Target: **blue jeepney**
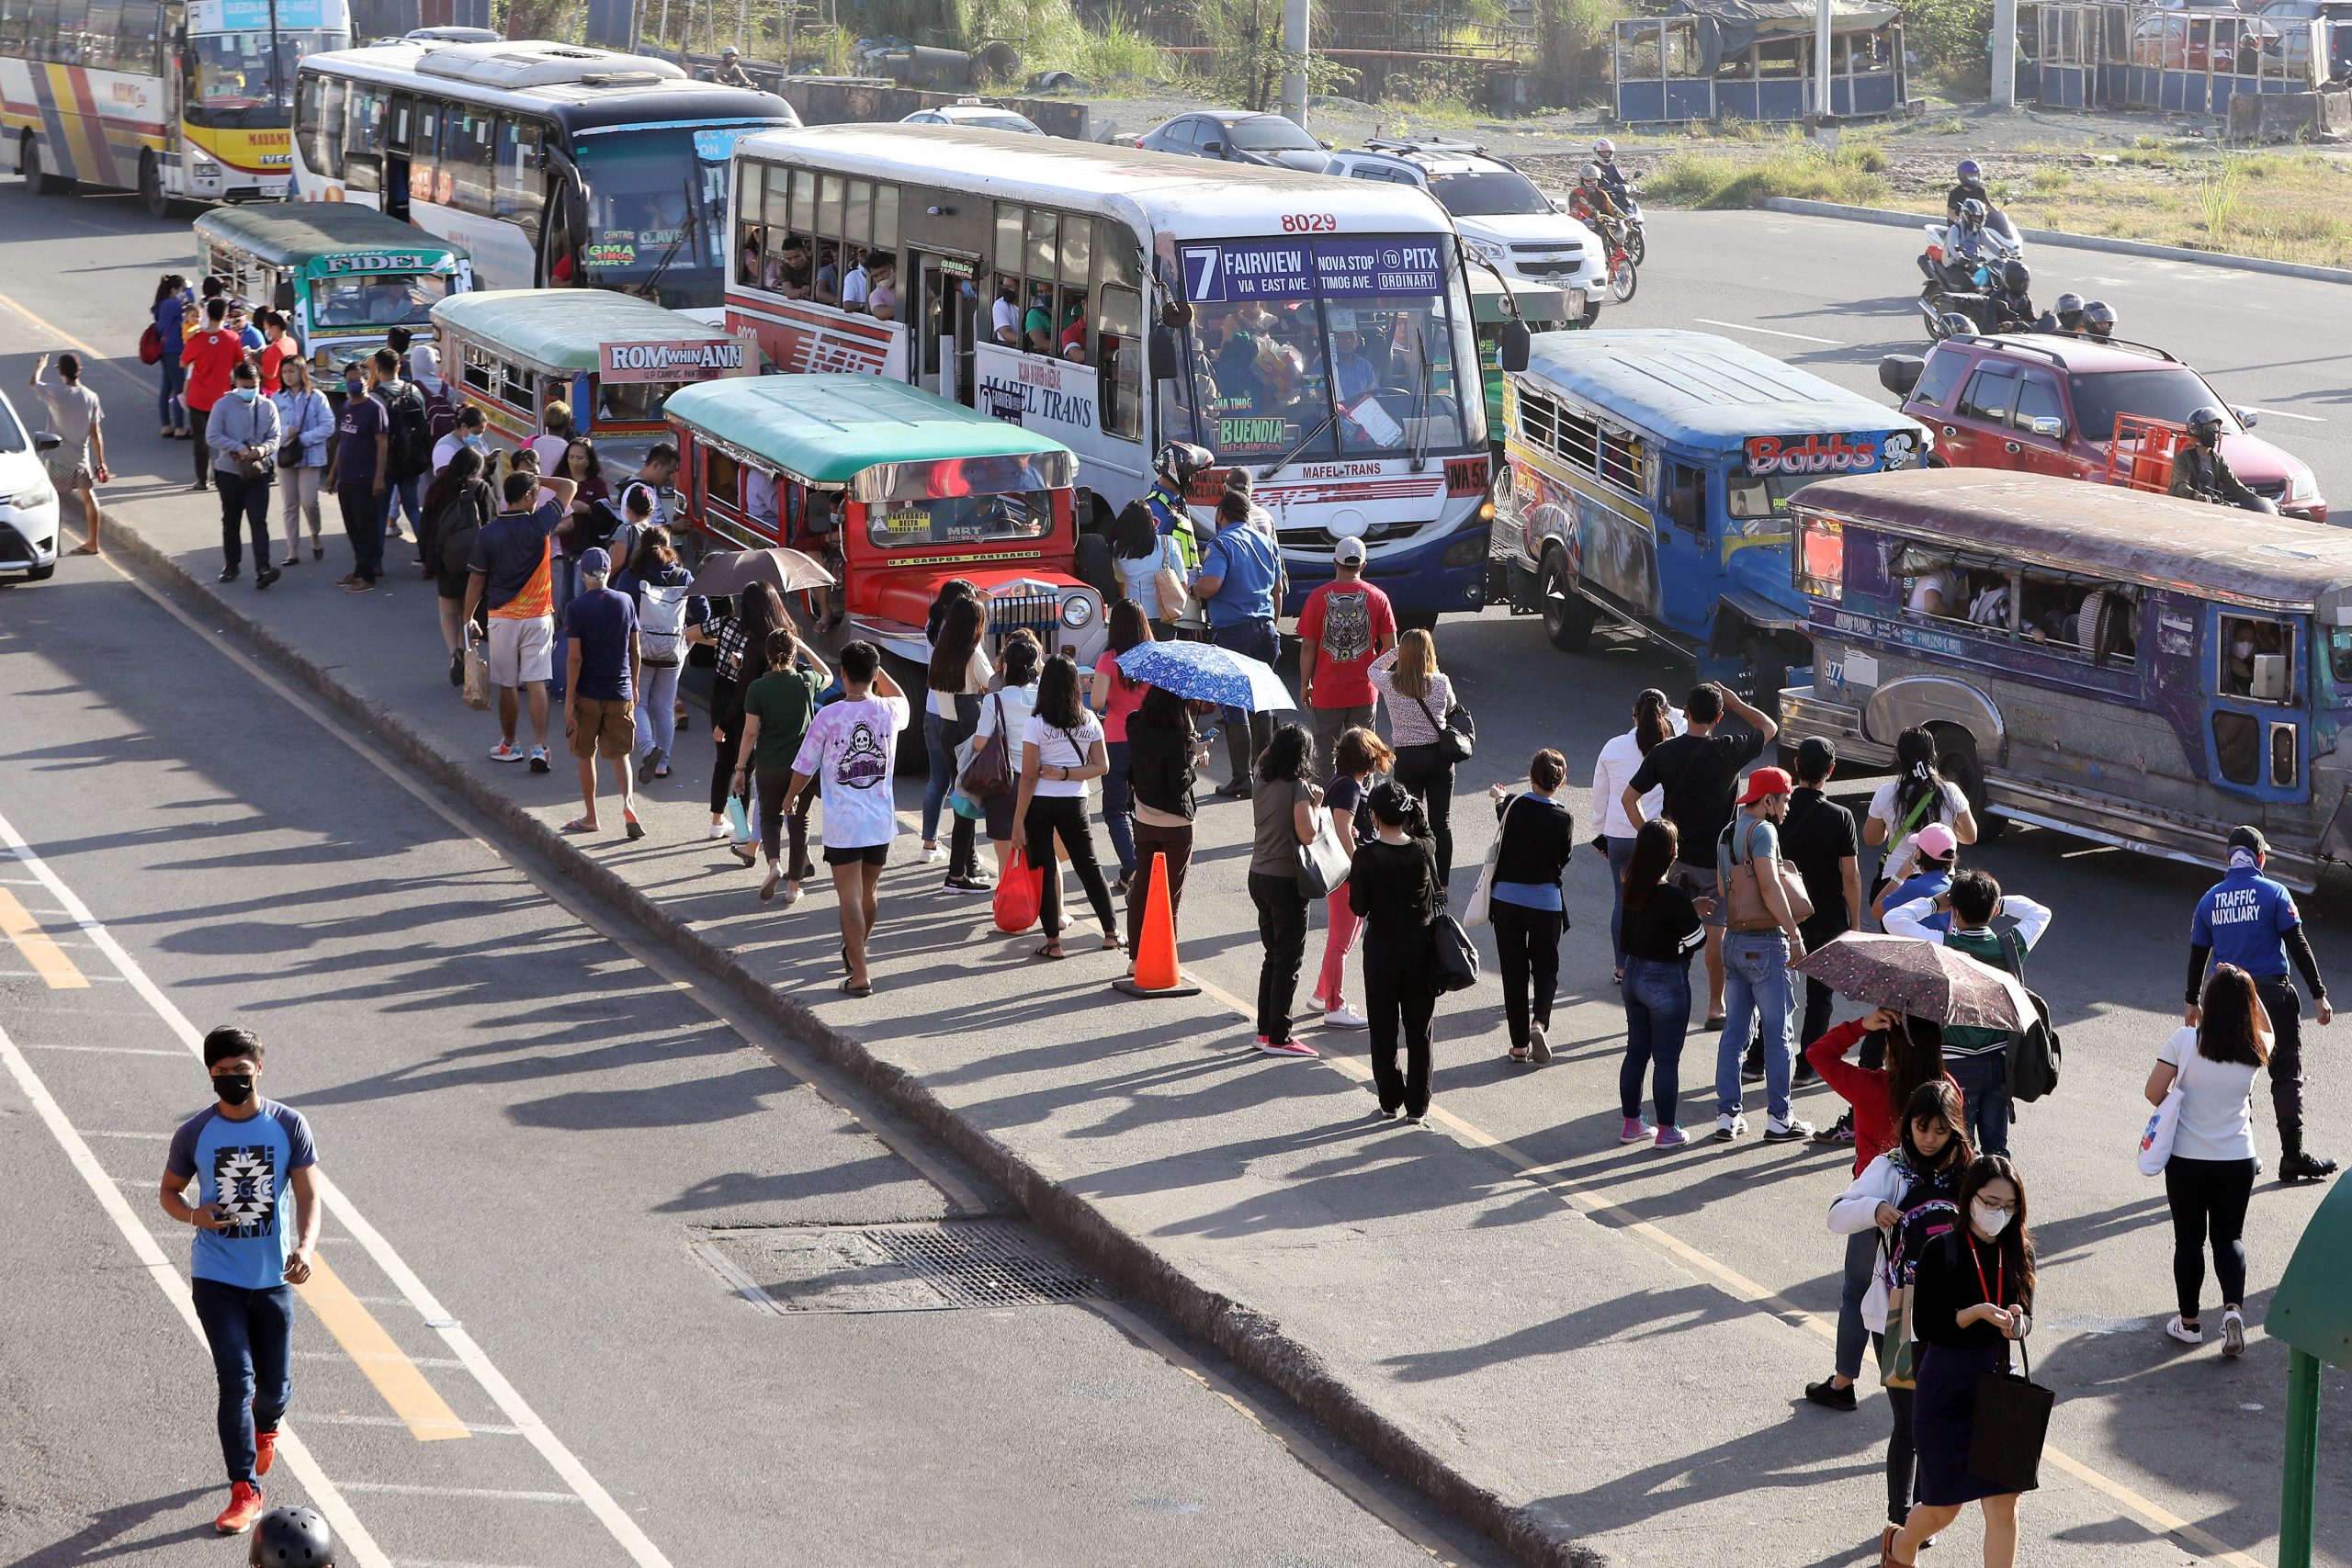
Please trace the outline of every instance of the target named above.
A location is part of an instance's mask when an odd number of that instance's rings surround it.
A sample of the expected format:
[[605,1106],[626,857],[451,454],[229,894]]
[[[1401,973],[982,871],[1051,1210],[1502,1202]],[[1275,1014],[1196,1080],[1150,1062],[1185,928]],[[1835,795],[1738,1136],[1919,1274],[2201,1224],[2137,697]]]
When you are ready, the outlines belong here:
[[1984,838],[2013,818],[2146,853],[2218,867],[2233,825],[2256,823],[2273,846],[2272,874],[2310,888],[2325,863],[2352,861],[2352,757],[2338,746],[2352,714],[2352,531],[2034,473],[1952,468],[1822,482],[1797,497],[1793,583],[1806,603],[1817,662],[1780,694],[1782,745],[1822,735],[1838,741],[1841,761],[1885,764],[1902,730],[1925,725],[1937,738],[1942,773],[1967,794]]
[[1527,367],[1506,379],[1506,479],[1497,535],[1514,613],[1540,614],[1549,638],[1561,650],[1580,650],[1603,615],[1690,656],[1703,678],[1724,681],[1768,701],[1791,669],[1810,663],[1804,604],[1791,586],[1789,500],[1824,477],[1917,467],[1929,448],[1926,428],[1869,400],[1722,337],[1675,329],[1602,329],[1534,336]]

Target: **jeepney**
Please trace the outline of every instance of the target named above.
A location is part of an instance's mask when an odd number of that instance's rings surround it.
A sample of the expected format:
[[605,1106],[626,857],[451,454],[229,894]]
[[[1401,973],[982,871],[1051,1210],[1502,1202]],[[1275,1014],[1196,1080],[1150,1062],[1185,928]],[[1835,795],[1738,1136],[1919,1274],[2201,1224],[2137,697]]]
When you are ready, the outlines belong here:
[[389,327],[405,326],[420,343],[435,337],[428,312],[435,304],[469,287],[470,264],[467,251],[369,208],[348,204],[277,203],[214,208],[193,222],[208,275],[224,277],[232,295],[288,313],[295,339],[320,371],[382,346]]
[[1075,456],[1058,441],[892,379],[841,374],[792,374],[686,387],[670,396],[665,414],[680,446],[683,511],[711,549],[757,548],[780,545],[831,560],[850,636],[876,644],[905,684],[930,659],[924,623],[940,583],[953,577],[971,581],[988,604],[990,652],[1016,627],[1029,627],[1048,653],[1066,653],[1089,670],[1107,641],[1104,604],[1073,574]]
[[2030,473],[1954,468],[1820,481],[1793,499],[1792,584],[1805,604],[1816,655],[1814,669],[1781,692],[1781,743],[1823,735],[1837,740],[1841,759],[1883,765],[1901,730],[1924,724],[1938,737],[1942,771],[1968,795],[1985,836],[2011,818],[2165,858],[2218,867],[2232,826],[2254,822],[2273,845],[2272,874],[2309,888],[2324,864],[2352,858],[2352,760],[2337,745],[2352,712],[2352,531]]
[[759,350],[748,340],[638,297],[602,290],[552,288],[475,291],[436,303],[431,316],[443,339],[442,373],[467,402],[482,410],[492,445],[511,451],[542,433],[547,405],[560,400],[571,408],[575,429],[595,444],[607,482],[616,488],[637,472],[652,445],[669,438],[663,403],[681,387],[716,379],[752,376],[760,367]]
[[1567,290],[1521,280],[1506,284],[1498,275],[1476,265],[1466,271],[1484,386],[1491,451],[1498,468],[1503,457],[1506,423],[1503,398],[1502,339],[1508,323],[1516,320],[1531,333],[1584,330],[1580,290]]
[[1769,703],[1790,669],[1810,663],[1804,604],[1790,586],[1790,498],[1826,476],[1917,466],[1929,446],[1926,428],[1866,399],[1722,337],[1675,329],[1598,329],[1535,336],[1526,369],[1508,376],[1505,391],[1506,479],[1498,533],[1514,614],[1540,614],[1551,642],[1566,652],[1582,649],[1604,616],[1692,658],[1702,677],[1729,682]]

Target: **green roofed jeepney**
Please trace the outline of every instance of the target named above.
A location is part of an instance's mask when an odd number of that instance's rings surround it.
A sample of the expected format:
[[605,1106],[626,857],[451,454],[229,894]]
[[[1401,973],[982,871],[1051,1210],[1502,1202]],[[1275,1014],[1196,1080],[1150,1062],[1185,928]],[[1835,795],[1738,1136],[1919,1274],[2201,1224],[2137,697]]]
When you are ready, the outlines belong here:
[[286,312],[307,357],[322,368],[383,345],[387,329],[401,325],[422,343],[434,337],[428,313],[435,303],[470,286],[470,263],[467,250],[371,209],[345,203],[285,202],[214,208],[194,220],[207,273],[225,278],[235,296]]

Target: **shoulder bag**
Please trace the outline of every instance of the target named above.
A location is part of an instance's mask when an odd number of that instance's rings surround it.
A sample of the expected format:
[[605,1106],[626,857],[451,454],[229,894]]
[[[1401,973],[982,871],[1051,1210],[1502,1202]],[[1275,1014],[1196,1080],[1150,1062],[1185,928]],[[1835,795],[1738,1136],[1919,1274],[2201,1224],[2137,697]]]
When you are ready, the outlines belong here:
[[1975,1378],[1973,1421],[1966,1467],[1968,1474],[2009,1494],[2039,1489],[2038,1471],[2054,1406],[2054,1391],[2032,1382],[2024,1337],[2017,1340],[2021,1371],[1984,1371]]
[[[1754,858],[1740,859],[1735,851],[1731,868],[1725,879],[1727,929],[1737,931],[1779,930],[1781,923],[1763,900],[1758,882],[1761,874]],[[1787,860],[1777,855],[1771,861],[1787,904],[1791,923],[1801,923],[1815,912],[1800,874]],[[1740,832],[1751,829],[1750,823],[1736,823],[1728,832]]]
[[1510,815],[1521,797],[1515,795],[1504,811],[1496,834],[1487,852],[1472,894],[1466,905],[1462,922],[1466,929],[1487,924],[1490,921],[1492,894],[1500,852]]
[[2152,1111],[2140,1140],[2137,1156],[2138,1169],[2144,1176],[2161,1176],[2175,1148],[2185,1094],[2185,1079],[2188,1060],[2197,1054],[2194,1030],[2183,1027],[2175,1033],[2189,1037],[2180,1044],[2181,1062],[2176,1066],[2176,1077],[2163,1101]]
[[1436,733],[1436,743],[1449,762],[1455,764],[1470,760],[1475,751],[1476,737],[1475,720],[1466,708],[1457,702],[1450,702],[1442,724],[1422,698],[1414,698],[1415,705],[1419,707]]
[[1153,579],[1159,620],[1172,623],[1182,618],[1186,609],[1188,597],[1183,576],[1170,558],[1182,560],[1172,537],[1163,537],[1159,565]]
[[1012,740],[1006,729],[1007,723],[1000,694],[991,696],[1000,726],[991,745],[977,753],[963,773],[960,783],[965,793],[976,800],[983,801],[1006,793],[1011,788],[1008,753]]
[[1313,841],[1297,846],[1297,882],[1301,895],[1310,899],[1327,898],[1344,886],[1351,870],[1351,857],[1340,838],[1335,812],[1321,807],[1311,808],[1316,833]]

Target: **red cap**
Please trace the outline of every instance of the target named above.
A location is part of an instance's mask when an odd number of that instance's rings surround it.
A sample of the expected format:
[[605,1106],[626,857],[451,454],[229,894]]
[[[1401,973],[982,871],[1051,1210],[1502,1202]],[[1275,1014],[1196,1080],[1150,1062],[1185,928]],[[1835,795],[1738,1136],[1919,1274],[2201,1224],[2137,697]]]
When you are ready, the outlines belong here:
[[1767,795],[1786,795],[1792,792],[1792,782],[1788,773],[1778,767],[1765,767],[1755,770],[1749,776],[1736,804],[1743,807]]

